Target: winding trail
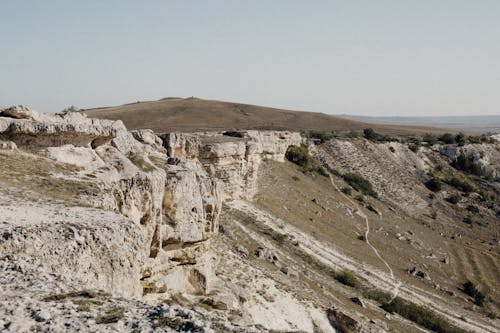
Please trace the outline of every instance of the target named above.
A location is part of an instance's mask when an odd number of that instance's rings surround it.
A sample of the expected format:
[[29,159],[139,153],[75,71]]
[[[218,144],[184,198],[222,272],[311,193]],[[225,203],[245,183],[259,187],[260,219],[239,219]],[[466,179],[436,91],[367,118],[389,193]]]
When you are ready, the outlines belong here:
[[365,213],[361,209],[358,204],[340,190],[333,180],[333,178],[330,173],[329,177],[332,185],[348,202],[350,202],[355,208],[355,214],[359,216],[364,220],[366,225],[365,236],[365,241],[375,254],[380,260],[387,268],[390,274],[391,278],[394,282],[394,286],[393,295],[391,301],[396,298],[399,292],[399,289],[402,283],[396,280],[392,269],[386,260],[382,257],[377,249],[370,243],[369,239],[370,227],[369,220]]

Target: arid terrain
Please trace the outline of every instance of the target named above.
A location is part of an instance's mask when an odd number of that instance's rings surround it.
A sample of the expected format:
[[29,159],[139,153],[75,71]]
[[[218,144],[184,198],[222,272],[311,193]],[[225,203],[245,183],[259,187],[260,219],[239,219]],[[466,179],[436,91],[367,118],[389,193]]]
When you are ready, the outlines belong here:
[[226,130],[230,129],[237,130],[257,129],[262,130],[283,130],[300,131],[307,130],[330,131],[342,131],[361,130],[370,126],[387,134],[401,135],[435,133],[439,133],[443,131],[430,127],[386,125],[371,125],[361,122],[333,116],[322,113],[294,111],[245,104],[193,98],[167,98],[156,101],[139,102],[111,107],[83,110],[90,117],[105,119],[122,120],[128,129],[151,129],[158,133],[169,132],[193,132]]
[[312,332],[383,332],[494,333],[500,331],[500,252],[500,137],[446,133],[440,129],[369,125],[322,114],[298,112],[190,98],[164,100],[62,114],[42,114],[23,106],[0,110],[0,329],[6,332]]

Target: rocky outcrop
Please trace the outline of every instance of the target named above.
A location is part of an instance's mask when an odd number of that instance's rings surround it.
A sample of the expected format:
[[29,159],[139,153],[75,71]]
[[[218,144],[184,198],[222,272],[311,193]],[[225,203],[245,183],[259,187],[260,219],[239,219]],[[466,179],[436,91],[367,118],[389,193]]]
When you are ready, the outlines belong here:
[[496,149],[496,145],[488,144],[468,144],[463,146],[447,145],[440,145],[433,148],[443,155],[449,158],[452,163],[455,163],[461,157],[467,159],[472,169],[472,166],[479,175],[490,177],[498,177],[500,174],[500,160],[498,156],[498,152]]
[[14,106],[1,110],[0,111],[0,117],[8,117],[18,119],[31,119],[35,120],[39,118],[39,114],[31,108],[27,106],[21,105],[18,106]]
[[96,147],[107,142],[121,134],[127,133],[126,129],[121,121],[114,121],[90,119],[83,114],[76,112],[72,112],[62,115],[57,115],[39,114],[32,110],[25,107],[15,107],[3,111],[0,115],[0,139],[9,140],[15,142],[18,146],[41,147],[53,147],[68,144],[72,144],[76,146],[89,146]]
[[241,132],[214,132],[193,134],[189,133],[171,133],[164,136],[164,142],[170,157],[182,159],[198,159],[210,176],[223,181],[225,196],[232,199],[244,198],[251,199],[257,191],[257,179],[258,169],[263,159],[269,159],[283,162],[287,148],[292,145],[299,145],[302,140],[299,133],[284,131],[243,131]]
[[[162,140],[147,130],[127,132],[121,122],[88,119],[83,115],[72,113],[61,115],[50,115],[38,114],[32,111],[33,117],[26,119],[17,119],[9,117],[0,117],[0,137],[9,139],[21,146],[39,147],[52,159],[78,167],[80,175],[88,177],[101,189],[97,197],[87,198],[90,205],[116,212],[120,217],[112,227],[121,230],[125,224],[117,222],[124,218],[131,222],[138,237],[132,237],[129,242],[125,239],[108,241],[112,236],[97,239],[79,244],[79,250],[95,254],[93,265],[108,265],[105,260],[121,260],[130,256],[132,263],[123,263],[125,267],[133,266],[135,274],[126,274],[118,269],[110,271],[96,266],[87,267],[88,274],[100,275],[98,279],[88,279],[86,285],[115,293],[122,289],[127,296],[155,292],[172,292],[183,291],[203,294],[210,285],[215,263],[209,250],[210,238],[218,233],[218,217],[221,209],[222,197],[220,182],[209,177],[199,163],[168,165],[166,151],[162,146]],[[107,248],[114,243],[129,254],[100,253],[99,247]],[[46,247],[64,247],[65,242],[48,237]],[[86,226],[76,223],[75,228],[77,234],[85,233]],[[24,233],[34,236],[39,232],[35,229],[26,229]],[[121,279],[127,280],[129,285],[122,284]],[[35,250],[29,255],[40,256]],[[109,285],[101,281],[112,281]],[[123,233],[132,232],[124,229]],[[62,269],[54,266],[54,270]]]

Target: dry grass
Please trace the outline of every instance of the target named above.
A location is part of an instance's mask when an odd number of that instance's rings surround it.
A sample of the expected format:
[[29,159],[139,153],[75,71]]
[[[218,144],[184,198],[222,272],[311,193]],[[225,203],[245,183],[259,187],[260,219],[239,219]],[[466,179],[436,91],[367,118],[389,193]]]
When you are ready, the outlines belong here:
[[375,125],[328,115],[323,113],[295,111],[272,108],[253,105],[193,98],[168,98],[157,101],[139,102],[114,107],[90,109],[83,112],[91,117],[118,120],[122,120],[129,129],[149,128],[159,133],[178,131],[182,132],[253,129],[305,131],[309,130],[322,131],[361,131],[365,128],[371,127],[384,134],[399,135],[434,133],[441,133],[445,132],[439,129],[428,127],[400,126],[390,125]]
[[43,157],[32,154],[15,152],[0,152],[0,178],[5,185],[19,190],[18,194],[26,198],[31,195],[38,196],[64,202],[67,204],[84,205],[86,204],[84,197],[94,195],[99,192],[95,184],[88,182],[72,180],[54,175],[67,176],[75,175],[79,168],[68,164],[58,163]]

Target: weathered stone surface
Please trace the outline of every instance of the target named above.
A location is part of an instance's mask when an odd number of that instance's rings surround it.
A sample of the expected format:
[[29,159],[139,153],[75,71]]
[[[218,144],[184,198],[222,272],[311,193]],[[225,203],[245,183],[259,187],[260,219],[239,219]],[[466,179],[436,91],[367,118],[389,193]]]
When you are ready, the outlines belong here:
[[17,149],[17,146],[14,142],[10,141],[6,141],[0,140],[0,149],[8,150],[12,150]]
[[448,157],[452,161],[456,161],[459,156],[462,155],[470,159],[471,163],[476,165],[481,175],[489,177],[497,177],[500,173],[500,160],[499,155],[496,149],[496,145],[488,144],[468,144],[463,146],[447,145],[436,146],[434,149],[438,150],[443,155]]
[[[126,129],[121,121],[100,120],[87,118],[84,114],[76,112],[72,112],[65,114],[40,114],[31,109],[29,109],[22,114],[30,115],[22,118],[20,112],[10,112],[6,113],[5,109],[0,116],[0,139],[5,139],[13,141],[19,146],[42,147],[51,147],[72,144],[76,146],[86,146],[90,144],[97,146],[106,142],[122,133],[127,133]],[[10,116],[6,117],[7,114],[12,115],[18,115],[14,118]]]
[[32,120],[38,119],[38,113],[28,106],[20,105],[18,106],[12,106],[8,108],[1,110],[0,111],[0,117],[8,117],[18,119],[34,119]]

